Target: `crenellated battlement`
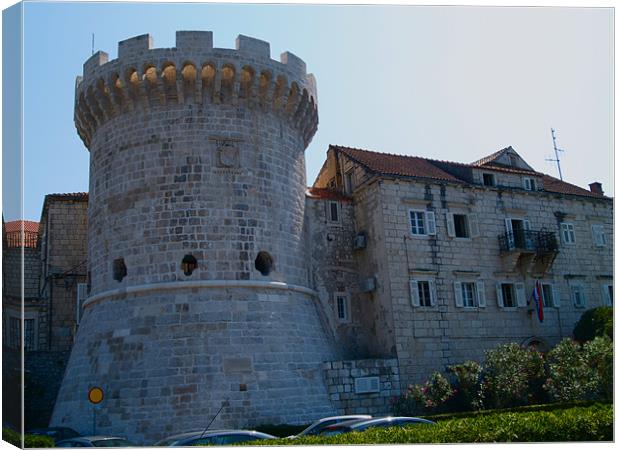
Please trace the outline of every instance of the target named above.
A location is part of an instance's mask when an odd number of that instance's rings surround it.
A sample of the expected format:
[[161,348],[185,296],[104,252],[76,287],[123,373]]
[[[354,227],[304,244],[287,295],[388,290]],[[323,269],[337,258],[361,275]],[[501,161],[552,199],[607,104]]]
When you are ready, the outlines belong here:
[[153,38],[147,34],[120,41],[118,47],[118,58],[110,61],[107,53],[98,51],[83,64],[83,77],[78,77],[76,84],[75,122],[78,133],[88,148],[97,128],[116,116],[138,110],[148,110],[170,104],[196,103],[201,105],[218,104],[229,104],[270,110],[287,119],[301,132],[305,145],[310,142],[318,126],[316,82],[312,74],[307,74],[305,62],[290,52],[281,53],[280,61],[271,60],[269,43],[261,40],[239,35],[234,49],[213,48],[213,36],[211,31],[177,31],[175,48],[153,48]]

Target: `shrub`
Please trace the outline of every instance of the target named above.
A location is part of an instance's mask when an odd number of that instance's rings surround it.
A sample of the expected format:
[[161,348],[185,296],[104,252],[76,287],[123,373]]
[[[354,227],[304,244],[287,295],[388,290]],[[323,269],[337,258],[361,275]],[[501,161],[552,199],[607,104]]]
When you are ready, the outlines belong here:
[[393,402],[393,410],[396,415],[414,415],[424,408],[431,411],[441,411],[445,406],[447,401],[454,395],[454,391],[446,378],[438,372],[433,372],[427,381],[422,385],[412,385],[408,386],[407,391],[395,400]]
[[504,408],[541,402],[544,392],[542,388],[545,379],[544,362],[541,354],[533,349],[525,349],[514,343],[500,345],[495,349],[487,351],[484,366],[484,372],[482,384],[482,393],[487,406],[497,408]]
[[599,307],[585,311],[576,324],[573,331],[573,335],[574,339],[582,343],[592,340],[598,336],[606,336],[613,340],[613,307]]
[[292,440],[284,439],[278,440],[252,441],[250,445],[281,445],[376,444],[417,443],[464,443],[487,442],[555,442],[578,441],[613,441],[613,404],[596,404],[589,407],[577,407],[552,411],[496,413],[484,416],[448,420],[439,422],[435,425],[414,425],[404,428],[375,428],[359,433],[348,433],[330,437],[308,437]]
[[474,361],[467,361],[461,364],[448,367],[449,372],[453,374],[455,380],[453,385],[455,389],[455,394],[451,402],[454,410],[461,411],[474,409],[475,410],[482,408],[483,404],[483,395],[481,385],[482,366],[478,363]]
[[[26,434],[24,437],[24,442],[25,448],[48,448],[55,447],[54,441],[51,437],[38,435],[32,435]],[[22,446],[21,437],[20,433],[8,428],[2,428],[2,439],[7,442],[19,448]]]
[[593,338],[593,340],[585,343],[583,347],[583,358],[587,367],[591,369],[593,373],[594,384],[593,388],[595,396],[599,399],[606,400],[611,400],[613,397],[613,342],[606,336]]
[[567,338],[564,339],[549,352],[547,356],[547,361],[549,372],[549,376],[544,385],[544,389],[549,392],[552,399],[556,401],[569,401],[590,398],[595,390],[596,382],[593,378],[594,374],[593,370],[587,365],[578,343]]

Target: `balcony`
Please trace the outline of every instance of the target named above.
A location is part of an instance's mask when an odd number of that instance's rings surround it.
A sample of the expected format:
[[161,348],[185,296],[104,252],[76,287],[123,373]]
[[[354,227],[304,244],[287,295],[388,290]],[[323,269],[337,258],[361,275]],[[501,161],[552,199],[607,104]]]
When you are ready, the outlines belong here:
[[525,253],[534,253],[538,255],[549,253],[555,253],[559,250],[555,233],[544,231],[520,230],[502,234],[498,236],[500,248],[500,252],[510,252],[515,251]]
[[502,261],[506,270],[510,270],[517,269],[521,270],[524,274],[528,272],[533,275],[543,276],[550,270],[558,252],[558,245],[555,233],[551,232],[543,231],[520,230],[518,231],[508,232],[498,236]]

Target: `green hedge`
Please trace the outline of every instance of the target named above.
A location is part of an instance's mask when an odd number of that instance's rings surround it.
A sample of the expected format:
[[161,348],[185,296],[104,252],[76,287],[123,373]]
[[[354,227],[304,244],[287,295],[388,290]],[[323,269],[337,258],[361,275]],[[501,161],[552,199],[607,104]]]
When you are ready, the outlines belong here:
[[576,324],[573,331],[573,335],[576,340],[582,343],[592,340],[598,336],[607,336],[613,340],[613,307],[599,307],[585,311]]
[[576,407],[551,411],[521,412],[505,412],[475,417],[452,419],[439,422],[435,425],[415,425],[404,428],[377,428],[358,433],[350,433],[329,437],[306,437],[293,440],[287,439],[260,441],[252,441],[251,445],[325,445],[329,444],[346,445],[416,443],[458,443],[497,442],[565,442],[588,441],[613,441],[613,405],[599,403],[588,407]]
[[[33,435],[26,434],[24,443],[26,448],[48,448],[55,447],[54,440],[50,437],[47,436]],[[21,449],[22,444],[21,439],[21,434],[9,428],[2,428],[2,439],[7,442]]]

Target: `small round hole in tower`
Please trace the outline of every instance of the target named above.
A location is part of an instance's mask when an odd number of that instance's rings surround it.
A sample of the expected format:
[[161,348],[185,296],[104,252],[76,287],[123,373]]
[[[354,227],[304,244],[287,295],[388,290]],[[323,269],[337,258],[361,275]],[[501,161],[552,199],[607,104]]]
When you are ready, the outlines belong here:
[[197,262],[196,258],[192,255],[189,254],[184,256],[183,261],[182,259],[181,267],[183,271],[186,276],[190,276],[192,273],[197,267]]
[[274,268],[274,264],[272,256],[268,252],[264,251],[260,251],[257,256],[255,262],[255,268],[264,276],[268,276]]

